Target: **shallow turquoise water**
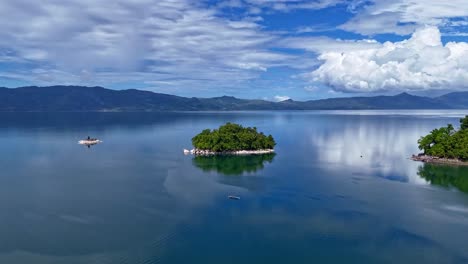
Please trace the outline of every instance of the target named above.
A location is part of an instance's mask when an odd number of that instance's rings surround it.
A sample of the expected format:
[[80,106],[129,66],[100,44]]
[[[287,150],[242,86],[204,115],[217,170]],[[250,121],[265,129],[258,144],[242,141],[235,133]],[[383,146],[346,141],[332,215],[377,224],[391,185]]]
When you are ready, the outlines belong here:
[[[0,114],[0,263],[317,263],[468,263],[468,169],[423,165],[407,158],[417,151],[416,140],[433,128],[450,123],[455,123],[468,111],[336,111],[332,112],[266,112],[153,114],[149,113]],[[204,128],[214,128],[228,121],[256,127],[261,131],[273,134],[277,141],[276,155],[268,155],[251,158],[195,158],[182,155],[182,148],[190,148],[190,138]],[[88,135],[102,139],[103,143],[88,149],[76,143]],[[226,199],[228,195],[242,196],[240,201]]]

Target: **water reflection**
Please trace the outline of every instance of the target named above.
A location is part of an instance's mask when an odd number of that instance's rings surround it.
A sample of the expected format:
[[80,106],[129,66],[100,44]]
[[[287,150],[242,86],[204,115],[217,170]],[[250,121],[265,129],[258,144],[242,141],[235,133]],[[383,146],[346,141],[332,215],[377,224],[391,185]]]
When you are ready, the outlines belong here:
[[[188,259],[193,263],[245,262],[250,263],[382,263],[399,262],[466,263],[467,204],[468,194],[368,178],[376,176],[404,181],[443,182],[448,186],[467,186],[459,180],[468,172],[463,168],[450,168],[447,177],[425,176],[426,167],[417,175],[419,163],[405,159],[417,150],[416,141],[419,136],[445,124],[458,122],[458,118],[369,116],[282,112],[257,112],[253,113],[99,113],[90,118],[90,113],[54,114],[0,114],[0,220],[0,263],[76,263],[182,263]],[[218,126],[228,121],[253,126],[274,135],[278,142],[277,155],[190,158],[180,153],[197,131]],[[89,151],[77,146],[77,141],[87,134],[96,136],[106,142]],[[234,202],[226,198],[232,194],[241,196],[242,200]],[[338,247],[342,254],[335,254]]]
[[[340,123],[333,123],[324,129],[316,129],[309,131],[309,137],[314,149],[319,149],[318,154],[318,160],[323,164],[338,164],[340,169],[345,166],[357,173],[376,176],[396,181],[422,184],[426,183],[417,175],[418,164],[408,160],[411,155],[418,152],[417,143],[418,138],[428,130],[427,126],[422,126],[421,123],[417,124],[411,119],[400,118],[362,117],[351,116],[346,119],[339,118]],[[335,121],[336,118],[330,117],[331,121]]]
[[271,152],[270,154],[252,155],[226,155],[204,156],[197,156],[192,159],[192,163],[199,168],[205,172],[209,172],[213,171],[221,174],[228,175],[241,175],[245,173],[254,173],[258,171],[263,169],[265,164],[273,161],[275,154]]
[[468,193],[468,167],[456,166],[449,166],[430,164],[425,164],[419,167],[417,174],[431,184],[449,188],[453,187],[465,193]]

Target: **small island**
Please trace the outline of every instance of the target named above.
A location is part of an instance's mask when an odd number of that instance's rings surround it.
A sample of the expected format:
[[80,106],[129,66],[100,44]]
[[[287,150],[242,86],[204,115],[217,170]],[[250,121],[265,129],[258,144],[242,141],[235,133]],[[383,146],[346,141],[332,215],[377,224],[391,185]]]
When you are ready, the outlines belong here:
[[460,129],[456,130],[450,123],[445,127],[432,130],[428,135],[422,137],[418,140],[419,148],[423,153],[416,155],[412,155],[412,160],[430,163],[450,164],[457,165],[468,165],[468,115],[464,118],[460,119]]
[[264,154],[273,153],[276,143],[271,135],[266,136],[263,132],[258,132],[256,127],[244,127],[238,124],[231,123],[227,123],[214,130],[206,129],[191,139],[194,149],[190,150],[184,150],[184,154],[206,155],[229,154],[243,155],[256,154]]

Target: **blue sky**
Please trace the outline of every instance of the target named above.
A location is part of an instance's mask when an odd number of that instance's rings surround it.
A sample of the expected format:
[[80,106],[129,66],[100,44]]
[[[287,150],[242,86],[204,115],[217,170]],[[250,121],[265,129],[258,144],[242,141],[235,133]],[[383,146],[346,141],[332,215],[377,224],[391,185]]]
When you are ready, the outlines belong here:
[[345,96],[408,93],[432,95],[468,89],[468,1],[464,0],[345,0],[304,1],[300,0],[236,0],[214,1],[170,0],[48,0],[31,2],[27,0],[3,0],[0,4],[0,86],[13,87],[29,85],[41,86],[62,84],[71,85],[101,86],[114,89],[126,89],[133,88],[186,96],[208,97],[224,95],[272,100],[294,99],[299,100]]

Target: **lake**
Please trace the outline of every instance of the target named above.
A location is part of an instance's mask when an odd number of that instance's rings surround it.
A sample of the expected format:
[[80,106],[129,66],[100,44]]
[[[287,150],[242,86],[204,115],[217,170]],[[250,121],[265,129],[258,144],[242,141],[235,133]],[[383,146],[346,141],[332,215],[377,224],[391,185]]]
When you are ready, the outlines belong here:
[[[417,151],[417,139],[434,128],[451,123],[458,126],[458,121],[467,111],[404,111],[233,112],[167,113],[0,113],[0,263],[68,263],[224,263],[468,263],[468,168],[426,165],[407,159]],[[277,141],[276,154],[244,157],[196,157],[183,155],[182,148],[191,148],[191,138],[205,128],[215,128],[227,122],[236,122],[273,135]],[[103,140],[101,144],[88,148],[76,143],[89,135]],[[240,196],[241,200],[229,200],[228,195]]]

